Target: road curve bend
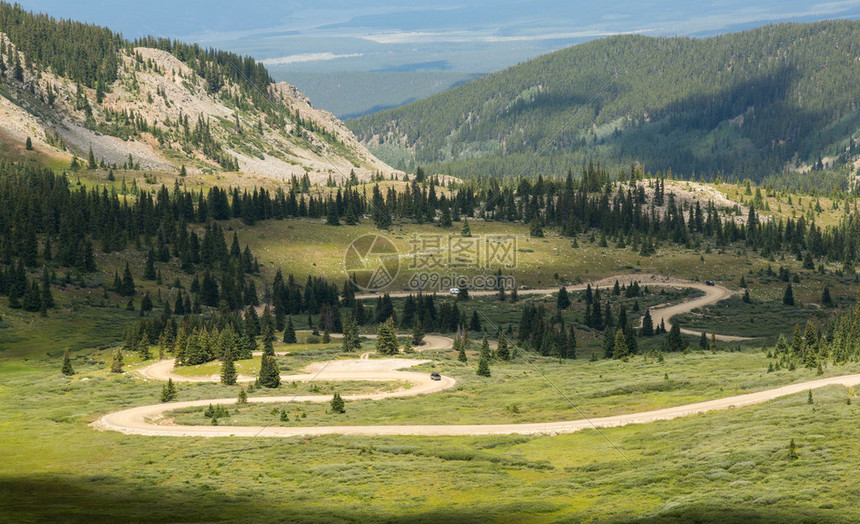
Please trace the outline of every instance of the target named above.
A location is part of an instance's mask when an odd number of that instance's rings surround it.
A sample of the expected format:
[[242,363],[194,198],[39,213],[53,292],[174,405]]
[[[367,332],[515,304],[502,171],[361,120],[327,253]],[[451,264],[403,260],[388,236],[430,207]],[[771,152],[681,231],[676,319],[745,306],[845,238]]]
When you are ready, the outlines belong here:
[[[665,321],[667,328],[671,325],[671,319],[676,316],[691,312],[695,309],[712,305],[729,298],[733,295],[732,291],[716,282],[711,286],[704,283],[663,275],[650,274],[627,274],[612,276],[588,283],[566,286],[567,291],[584,291],[589,284],[593,288],[610,289],[617,280],[622,285],[629,285],[636,281],[642,286],[682,288],[691,288],[701,291],[704,295],[674,305],[651,308],[651,315],[655,327]],[[532,296],[537,295],[548,296],[558,292],[558,288],[518,289],[519,296]],[[725,342],[734,342],[752,339],[748,337],[716,334],[716,339]],[[470,296],[497,296],[498,291],[486,290],[470,291]],[[396,291],[388,294],[392,297],[404,297],[416,293],[412,291]],[[702,332],[682,328],[680,332],[690,335],[700,336]],[[359,294],[356,298],[374,298],[377,294]]]
[[[434,426],[430,425],[381,426],[272,427],[190,426],[163,425],[164,414],[177,409],[215,404],[234,404],[237,399],[212,399],[161,404],[131,408],[103,416],[91,425],[101,430],[111,430],[130,434],[172,436],[251,436],[255,435],[279,437],[328,434],[371,435],[428,435],[552,434],[567,433],[595,427],[611,427],[670,419],[714,410],[751,405],[801,391],[834,384],[853,386],[860,384],[860,375],[848,375],[792,385],[761,392],[635,414],[562,422],[523,424]],[[448,376],[433,382],[427,373],[407,372],[402,369],[429,361],[397,359],[369,359],[369,354],[363,354],[360,359],[340,360],[308,366],[304,375],[281,375],[284,381],[330,380],[379,381],[405,381],[412,384],[412,388],[390,392],[343,396],[347,400],[381,399],[433,393],[454,387],[456,381]],[[723,286],[706,284],[658,275],[637,274],[610,277],[590,283],[593,287],[606,288],[613,286],[615,281],[627,285],[638,281],[640,285],[698,289],[704,294],[676,305],[651,308],[651,314],[655,325],[679,315],[729,298],[733,293]],[[165,360],[151,365],[138,371],[146,378],[156,380],[172,379],[178,382],[204,382],[217,381],[218,377],[187,377],[173,374],[174,360]],[[328,402],[332,397],[328,395],[257,397],[248,400],[255,403]],[[416,350],[450,349],[453,342],[450,338],[428,334],[423,345]],[[521,290],[520,295],[550,295],[558,289]],[[746,338],[727,335],[716,335],[717,340],[738,341]],[[568,287],[572,291],[585,290],[587,283]],[[493,295],[494,291],[475,291],[472,296]],[[685,333],[699,335],[699,331],[681,330]],[[396,292],[391,296],[403,296],[409,292]],[[250,381],[252,377],[242,376],[239,380]]]
[[[96,429],[117,431],[127,434],[158,436],[191,437],[292,437],[326,435],[331,434],[365,436],[466,436],[515,434],[530,435],[554,435],[571,433],[587,429],[616,427],[667,420],[714,411],[751,406],[784,396],[831,385],[850,387],[860,385],[860,374],[820,379],[776,388],[769,390],[645,412],[605,417],[558,422],[518,424],[434,425],[397,425],[293,427],[211,426],[193,426],[159,425],[157,421],[170,411],[188,407],[199,407],[211,404],[235,404],[237,399],[220,399],[160,404],[133,408],[103,416],[92,424]],[[270,403],[281,403],[289,401],[291,397],[262,397],[249,399],[249,402]]]

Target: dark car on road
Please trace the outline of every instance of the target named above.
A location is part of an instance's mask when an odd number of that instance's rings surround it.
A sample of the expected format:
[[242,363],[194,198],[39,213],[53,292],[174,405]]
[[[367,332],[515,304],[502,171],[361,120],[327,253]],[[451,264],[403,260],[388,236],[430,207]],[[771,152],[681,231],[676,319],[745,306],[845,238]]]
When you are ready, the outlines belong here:
[[709,286],[715,286],[715,283],[712,281],[708,280],[707,282],[706,280],[706,285]]
[[441,375],[439,373],[433,372],[430,376],[431,380],[438,381],[442,380],[441,379]]

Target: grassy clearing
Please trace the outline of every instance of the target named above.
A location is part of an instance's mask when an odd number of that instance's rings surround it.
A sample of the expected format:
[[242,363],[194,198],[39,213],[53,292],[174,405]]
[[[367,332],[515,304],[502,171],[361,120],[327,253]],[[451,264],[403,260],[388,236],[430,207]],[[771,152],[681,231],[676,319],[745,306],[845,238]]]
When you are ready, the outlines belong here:
[[[276,353],[289,352],[289,355],[278,355],[276,359],[282,374],[290,373],[299,374],[304,367],[313,362],[330,359],[341,354],[341,347],[336,344],[274,344]],[[175,366],[174,374],[190,377],[203,377],[220,374],[222,365],[220,361],[214,361],[203,364],[190,366]],[[250,359],[235,361],[236,371],[242,375],[257,376],[261,365],[261,356],[255,356]]]
[[68,304],[60,310],[53,310],[47,319],[27,312],[0,307],[0,358],[54,356],[61,355],[67,348],[74,353],[87,349],[110,347],[120,342],[125,326],[134,320],[136,315],[117,308],[95,308]]
[[[783,305],[782,299],[787,283],[775,276],[769,276],[757,273],[745,275],[752,303],[746,304],[737,296],[717,304],[677,317],[685,328],[750,337],[761,337],[770,344],[781,334],[790,337],[796,324],[802,326],[809,320],[823,328],[836,309],[853,309],[858,288],[854,278],[840,277],[832,274],[824,275],[796,268],[800,281],[791,283],[796,304],[792,306]],[[820,303],[824,286],[829,287],[835,308],[825,308]]]
[[[62,307],[45,318],[0,308],[0,514],[10,521],[357,521],[636,521],[858,521],[857,402],[854,392],[836,386],[815,392],[812,406],[804,393],[755,407],[651,424],[553,437],[352,438],[335,436],[272,440],[155,438],[96,432],[85,425],[110,411],[159,402],[162,384],[143,380],[132,371],[150,363],[128,354],[123,375],[108,373],[111,352],[137,314],[124,311],[125,301],[92,288],[71,286],[56,296]],[[580,360],[568,363],[535,357],[534,362],[492,363],[492,378],[477,377],[475,351],[464,366],[447,350],[423,353],[434,362],[416,370],[442,372],[458,379],[457,389],[430,396],[348,403],[345,415],[328,414],[326,404],[288,405],[289,425],[528,422],[573,419],[581,416],[540,376],[545,373],[588,417],[633,412],[748,392],[816,378],[814,370],[766,372],[768,361],[762,351],[668,355],[663,363],[637,356],[628,362],[585,360],[600,349],[600,333],[578,330]],[[582,235],[575,250],[567,238],[530,239],[524,226],[470,221],[474,235],[512,232],[520,238],[518,267],[513,272],[521,285],[548,287],[635,271],[672,274],[699,280],[713,279],[737,289],[741,273],[749,283],[753,305],[734,300],[688,315],[683,325],[726,333],[776,336],[811,317],[820,324],[827,313],[815,306],[825,283],[841,309],[850,306],[858,290],[855,280],[834,276],[803,272],[793,291],[800,305],[790,309],[780,304],[785,282],[760,273],[769,265],[801,271],[795,260],[766,261],[738,247],[721,252],[663,246],[654,257],[643,258],[628,249],[601,248]],[[343,281],[342,250],[357,235],[377,232],[371,224],[333,228],[311,220],[269,221],[251,228],[234,221],[232,225],[260,256],[266,278],[279,266],[302,281],[309,273]],[[292,354],[278,359],[282,372],[297,373],[309,363],[338,357],[341,344],[308,344],[307,334],[299,333],[300,344],[275,346]],[[97,252],[100,273],[88,278],[90,285],[110,280],[127,259],[139,284],[144,258],[133,252],[107,255]],[[178,384],[179,400],[235,398],[240,388],[213,384]],[[497,325],[517,324],[521,305],[503,305],[484,298],[460,305],[485,311]],[[308,386],[307,393],[375,391],[401,387],[402,383],[320,382]],[[268,406],[250,406],[232,414],[237,424],[281,423]],[[442,231],[434,226],[399,226],[393,237],[402,253],[408,253],[410,234]],[[59,374],[61,354],[70,347],[77,376],[68,379]],[[274,390],[257,390],[252,396],[293,394],[305,384],[287,383]],[[163,268],[165,284],[188,279],[173,264]],[[210,376],[221,372],[219,363],[177,371]],[[655,294],[639,300],[641,308],[680,298]],[[565,321],[580,321],[583,309],[576,294]],[[860,363],[825,370],[825,376],[860,372]],[[180,415],[176,422],[197,424],[209,422],[197,412]],[[238,363],[241,374],[257,374],[259,359]],[[788,440],[797,442],[799,459],[787,460]],[[523,299],[553,305],[554,296]],[[306,317],[295,317],[296,328],[305,328]],[[394,287],[402,287],[409,277],[407,270]],[[361,349],[371,351],[375,344],[368,339]],[[142,283],[155,296],[153,283]]]
[[[476,376],[477,354],[471,351],[467,364],[458,362],[453,352],[433,353],[433,362],[411,369],[428,372],[437,371],[457,379],[458,383],[455,389],[431,395],[375,401],[347,402],[347,412],[334,419],[327,413],[328,405],[309,403],[299,405],[309,416],[298,425],[332,425],[472,424],[547,422],[639,412],[751,392],[817,378],[815,370],[801,370],[767,373],[768,360],[762,352],[696,352],[686,355],[668,355],[663,363],[638,356],[627,362],[609,360],[590,362],[583,360],[561,362],[529,356],[532,362],[494,363],[491,378]],[[236,425],[262,425],[269,421],[270,406],[251,403],[232,416]],[[860,364],[826,369],[825,377],[860,371]],[[576,407],[564,400],[555,390],[553,384],[561,389]]]
[[[651,257],[641,257],[631,249],[603,248],[583,235],[577,239],[579,248],[572,248],[572,239],[548,231],[546,238],[530,238],[526,225],[470,220],[472,235],[515,235],[517,240],[517,267],[510,271],[519,284],[535,287],[552,287],[565,282],[584,282],[616,274],[638,272],[682,275],[693,280],[732,280],[740,271],[763,269],[768,263],[752,254],[732,249],[722,252],[680,248],[667,245]],[[383,234],[395,244],[401,256],[401,272],[390,290],[403,289],[416,271],[408,269],[413,261],[410,237],[420,234],[438,234],[459,236],[460,223],[448,229],[425,225],[406,224],[396,227],[393,233],[381,233],[368,221],[356,226],[326,226],[323,220],[297,220],[270,221],[249,227],[237,222],[233,224],[242,244],[248,243],[267,271],[273,272],[278,268],[301,279],[310,274],[327,276],[337,282],[346,279],[344,260],[345,249],[354,239],[367,234]],[[468,269],[452,273],[468,275],[484,274],[488,270]]]
[[[798,193],[782,193],[770,192],[762,188],[762,205],[756,205],[758,212],[775,220],[791,218],[795,220],[801,217],[810,218],[810,214],[818,225],[823,227],[836,225],[847,216],[844,210],[846,199],[835,199],[830,196],[822,195],[814,197]],[[745,186],[741,185],[724,183],[710,186],[731,200],[746,205],[754,203],[755,187],[751,187],[751,192],[747,194]],[[854,198],[848,196],[849,209],[854,207]],[[765,204],[767,209],[762,208]]]
[[[808,405],[805,392],[755,407],[651,424],[554,437],[329,437],[268,440],[154,438],[95,432],[85,425],[103,412],[156,401],[161,386],[125,376],[100,376],[101,369],[76,358],[80,374],[71,379],[60,376],[58,358],[39,357],[27,361],[3,359],[0,385],[0,513],[10,520],[165,521],[247,520],[316,522],[337,520],[437,522],[440,517],[457,521],[657,520],[663,522],[748,520],[768,522],[857,520],[860,514],[851,494],[858,490],[855,472],[860,463],[853,443],[859,438],[857,401],[845,404],[853,393],[837,387],[814,391],[814,405]],[[685,368],[718,370],[717,362],[730,369],[757,368],[764,358],[750,352],[670,358],[662,365],[670,379],[695,383],[700,379],[684,376]],[[621,396],[636,397],[618,390],[626,383],[659,381],[661,377],[619,367],[623,363],[599,362],[587,404]],[[180,399],[205,394],[236,392],[217,385],[180,385]],[[799,459],[787,460],[787,445],[791,438],[796,440]],[[505,403],[487,391],[475,399],[492,405]],[[557,397],[544,395],[542,405],[554,403]],[[346,417],[355,411],[358,404],[348,403]],[[396,413],[400,399],[387,406]],[[317,416],[309,412],[304,422]]]

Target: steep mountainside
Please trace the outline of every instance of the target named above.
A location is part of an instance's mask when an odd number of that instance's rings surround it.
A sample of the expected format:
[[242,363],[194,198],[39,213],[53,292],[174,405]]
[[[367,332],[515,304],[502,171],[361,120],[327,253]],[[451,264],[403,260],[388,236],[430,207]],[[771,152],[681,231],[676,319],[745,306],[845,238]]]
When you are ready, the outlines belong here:
[[[440,171],[448,169],[455,175],[483,175],[514,172],[526,165],[529,172],[562,172],[592,160],[617,168],[641,161],[649,171],[672,169],[685,174],[762,178],[785,169],[817,164],[820,159],[846,162],[851,140],[860,130],[860,21],[830,21],[811,24],[781,24],[705,39],[622,36],[593,41],[535,59],[406,106],[353,120],[347,124],[372,151],[402,168],[411,168],[411,159]],[[541,147],[558,133],[557,137],[545,151]]]
[[0,2],[0,150],[13,154],[24,149],[29,137],[34,150],[65,164],[75,155],[87,163],[91,149],[98,165],[159,170],[179,170],[183,165],[189,173],[225,170],[256,174],[283,180],[308,175],[314,181],[344,178],[353,172],[360,178],[369,178],[378,172],[388,175],[394,171],[367,151],[341,122],[328,112],[315,110],[305,96],[286,83],[274,83],[264,68],[251,59],[163,40],[147,39],[132,43],[102,28],[32,14]]

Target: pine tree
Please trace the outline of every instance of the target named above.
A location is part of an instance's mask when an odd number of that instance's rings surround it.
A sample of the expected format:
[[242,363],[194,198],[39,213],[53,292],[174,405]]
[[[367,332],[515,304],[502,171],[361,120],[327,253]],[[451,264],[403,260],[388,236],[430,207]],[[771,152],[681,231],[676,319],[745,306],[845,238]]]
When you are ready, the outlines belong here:
[[149,349],[150,343],[149,335],[145,331],[141,337],[139,341],[137,346],[137,350],[143,360],[147,360],[151,358],[151,354]]
[[650,309],[646,309],[642,324],[641,333],[642,337],[650,337],[654,335],[653,321],[650,313]]
[[744,293],[742,297],[742,302],[747,304],[751,303],[751,299],[748,288],[744,288]]
[[617,335],[617,331],[610,328],[604,329],[603,347],[602,345],[604,358],[612,358],[614,353],[615,343],[615,339]]
[[89,149],[88,160],[88,167],[90,170],[94,170],[98,168],[98,164],[97,164],[91,145]]
[[803,260],[803,268],[809,270],[815,269],[815,265],[811,253],[807,251]]
[[247,404],[248,402],[248,398],[247,393],[244,387],[241,387],[237,398],[237,404],[241,405],[243,404]]
[[347,317],[343,327],[342,351],[346,353],[350,353],[356,349],[353,345],[353,330],[356,329],[351,318]]
[[289,344],[293,344],[297,343],[297,338],[292,319],[292,315],[290,315],[288,321],[287,325],[284,332],[283,342]]
[[492,355],[490,350],[489,341],[486,335],[483,336],[482,343],[480,353],[481,358],[490,359]]
[[155,251],[151,247],[147,255],[145,268],[142,279],[145,280],[152,281],[156,279],[156,271],[154,263],[155,261]]
[[510,353],[507,342],[507,337],[500,332],[498,339],[498,345],[496,353],[498,358],[502,360],[506,361],[510,359]]
[[165,403],[175,400],[177,393],[174,382],[170,378],[167,383],[163,387],[161,395],[161,402]]
[[680,325],[677,320],[672,323],[672,327],[670,328],[668,337],[667,342],[668,351],[675,352],[682,351],[684,348],[683,338],[681,336]]
[[25,149],[29,151],[31,151],[33,150],[33,146],[32,141],[30,137],[27,137],[26,140],[25,145]]
[[782,301],[784,305],[791,306],[795,306],[795,301],[793,296],[793,292],[791,283],[788,283],[783,296]]
[[413,324],[412,337],[412,345],[417,346],[422,345],[425,334],[422,327],[420,319],[416,318]]
[[530,228],[529,233],[532,238],[543,238],[545,235],[543,227],[543,221],[539,216],[535,216],[530,223]]
[[341,414],[345,412],[345,403],[340,394],[335,392],[331,401],[331,409],[333,413]]
[[620,329],[616,331],[614,341],[614,345],[612,355],[613,359],[621,359],[625,358],[628,354],[628,347],[625,336],[624,331]]
[[458,350],[458,360],[463,363],[467,362],[467,357],[465,344],[464,344],[460,335],[459,334],[455,336],[455,344],[453,349]]
[[272,327],[267,324],[264,324],[263,329],[262,339],[263,343],[263,354],[266,356],[274,356],[275,354],[273,345],[274,335],[272,329]]
[[476,309],[473,309],[473,314],[472,314],[469,326],[469,330],[475,333],[481,332],[481,326],[480,319]]
[[330,198],[327,203],[327,217],[326,224],[334,226],[339,226],[340,224],[337,211],[337,207],[335,203]]
[[356,225],[360,222],[356,214],[351,202],[347,208],[346,212],[344,216],[344,223],[348,225]]
[[151,311],[154,307],[151,299],[149,293],[145,293],[140,306],[140,315],[143,316],[147,313]]
[[111,367],[111,373],[122,373],[123,356],[120,348],[117,349],[113,356]]
[[51,290],[50,283],[50,276],[46,267],[44,267],[41,282],[41,293],[40,297],[42,306],[46,309],[50,309],[56,306]]
[[571,303],[567,291],[565,287],[560,287],[557,298],[557,308],[560,310],[564,310],[568,308]]
[[704,350],[708,348],[708,340],[707,335],[705,331],[702,331],[700,336],[699,343],[701,349]]
[[788,449],[787,460],[797,460],[799,457],[794,439],[792,438],[789,444]]
[[822,292],[821,304],[825,307],[833,307],[833,301],[830,293],[829,288],[826,284]]
[[712,332],[711,337],[709,348],[711,352],[716,352],[718,348],[717,346],[715,333]]
[[62,369],[61,370],[63,375],[69,376],[74,375],[74,373],[70,357],[69,349],[64,350]]
[[126,263],[121,283],[121,287],[120,294],[123,296],[133,296],[135,293],[135,284],[133,278],[131,274],[130,268],[128,263]]
[[20,59],[16,48],[16,52],[13,53],[12,77],[19,82],[23,82],[23,70],[21,66]]
[[392,317],[388,317],[390,318],[378,328],[377,335],[377,353],[381,355],[395,355],[399,353],[399,347]]
[[489,365],[489,359],[482,355],[479,360],[478,367],[476,373],[479,376],[490,377],[491,373]]
[[280,374],[278,366],[273,356],[266,356],[264,355],[261,360],[261,367],[258,380],[263,387],[272,388],[278,388],[280,384]]
[[461,232],[461,236],[464,237],[471,237],[472,235],[468,220],[464,218],[463,226]]
[[237,373],[231,351],[225,351],[222,365],[221,376],[221,383],[227,385],[235,385],[237,381]]

